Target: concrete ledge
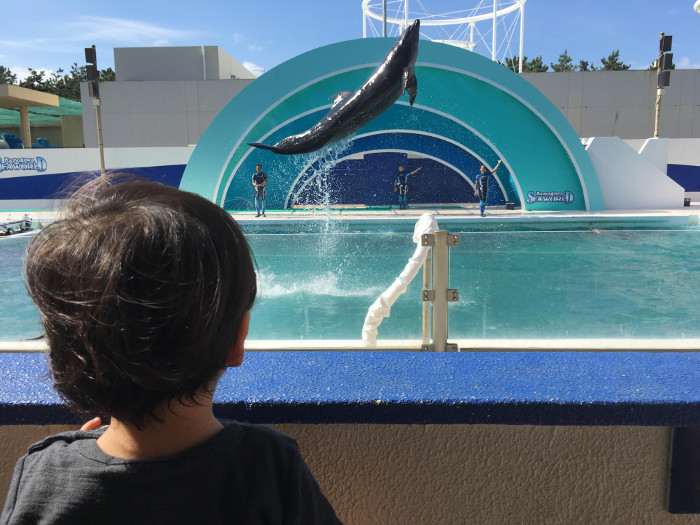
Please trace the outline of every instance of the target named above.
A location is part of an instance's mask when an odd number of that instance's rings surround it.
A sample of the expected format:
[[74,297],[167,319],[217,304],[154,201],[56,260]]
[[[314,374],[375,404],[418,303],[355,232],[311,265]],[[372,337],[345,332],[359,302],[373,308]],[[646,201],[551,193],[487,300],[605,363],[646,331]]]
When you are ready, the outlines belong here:
[[[227,370],[221,381],[215,398],[217,415],[244,421],[271,423],[483,424],[700,426],[700,353],[600,352],[471,352],[449,353],[399,352],[342,352],[250,352],[241,368]],[[50,388],[43,354],[0,354],[0,425],[53,424],[78,424],[86,418],[69,413]]]

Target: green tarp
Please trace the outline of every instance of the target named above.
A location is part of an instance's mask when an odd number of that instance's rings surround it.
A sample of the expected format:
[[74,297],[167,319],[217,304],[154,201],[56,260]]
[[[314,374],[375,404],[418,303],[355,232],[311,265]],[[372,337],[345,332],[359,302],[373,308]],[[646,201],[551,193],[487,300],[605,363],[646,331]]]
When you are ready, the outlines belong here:
[[[60,123],[60,117],[63,115],[82,115],[82,104],[68,99],[59,98],[59,107],[29,107],[29,120],[31,124]],[[19,108],[12,108],[10,109],[0,108],[0,127],[20,126],[20,113]]]

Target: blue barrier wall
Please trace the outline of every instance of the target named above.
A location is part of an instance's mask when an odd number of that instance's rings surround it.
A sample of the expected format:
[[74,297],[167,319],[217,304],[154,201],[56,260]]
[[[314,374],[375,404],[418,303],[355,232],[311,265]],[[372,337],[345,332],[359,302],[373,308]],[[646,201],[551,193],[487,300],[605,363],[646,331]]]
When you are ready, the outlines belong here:
[[[335,352],[248,352],[241,368],[227,369],[214,396],[217,416],[253,422],[278,423],[521,424],[552,425],[635,425],[700,426],[700,353],[604,352],[471,352],[449,353],[411,352]],[[0,425],[81,423],[85,418],[70,413],[51,389],[46,373],[45,356],[38,354],[9,354],[0,354]]]
[[[0,196],[1,200],[42,199],[61,198],[66,190],[70,185],[83,178],[87,179],[95,176],[95,171],[79,172],[55,173],[51,174],[0,178]],[[185,169],[185,165],[130,167],[123,170],[152,181],[171,186],[178,187]]]

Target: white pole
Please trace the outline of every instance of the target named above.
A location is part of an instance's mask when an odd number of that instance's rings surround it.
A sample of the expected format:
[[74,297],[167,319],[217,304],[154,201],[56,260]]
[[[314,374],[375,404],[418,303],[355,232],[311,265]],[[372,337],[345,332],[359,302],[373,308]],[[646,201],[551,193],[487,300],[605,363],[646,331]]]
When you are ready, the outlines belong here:
[[101,180],[103,185],[106,185],[106,174],[104,154],[103,137],[102,129],[101,110],[101,99],[98,97],[92,99],[94,105],[96,110],[96,118],[97,130],[98,146],[100,165]]
[[383,3],[383,12],[382,10],[383,16],[383,27],[382,36],[385,37],[387,36],[387,0],[384,0]]
[[[430,343],[431,336],[430,332],[431,320],[431,305],[429,301],[424,300],[422,303],[422,343],[425,345]],[[431,289],[432,258],[429,250],[423,265],[423,290]]]
[[433,327],[432,334],[434,349],[437,353],[446,351],[448,326],[447,297],[449,258],[447,242],[448,231],[438,231],[434,233],[435,243],[433,247],[433,263],[432,280],[434,293],[433,312]]
[[405,0],[405,5],[404,22],[404,26],[403,30],[407,29],[407,28],[409,24],[409,0]]
[[[659,138],[659,124],[660,120],[661,98],[664,91],[662,86],[658,85],[658,82],[657,83],[657,89],[655,111],[655,121],[654,138]],[[657,81],[658,81],[659,75],[661,71],[663,52],[662,46],[660,44],[659,52],[659,56],[657,62]],[[660,32],[660,43],[663,42],[664,36],[664,32]]]
[[522,73],[523,58],[524,46],[524,7],[525,3],[523,2],[520,7],[520,14],[521,18],[520,21],[520,33],[519,54],[519,73]]
[[497,0],[494,0],[493,15],[492,41],[492,61],[496,61],[496,43],[497,21]]

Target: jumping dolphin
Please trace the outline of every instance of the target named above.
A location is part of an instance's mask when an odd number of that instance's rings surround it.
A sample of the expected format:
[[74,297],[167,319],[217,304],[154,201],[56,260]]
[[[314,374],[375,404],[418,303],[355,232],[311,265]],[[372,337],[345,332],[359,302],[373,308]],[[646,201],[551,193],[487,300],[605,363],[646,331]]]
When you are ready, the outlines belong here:
[[323,118],[310,129],[300,134],[290,136],[271,146],[260,143],[247,143],[251,146],[269,150],[279,154],[288,155],[312,152],[348,136],[379,116],[407,91],[410,96],[410,104],[413,105],[417,92],[417,82],[414,71],[418,48],[420,20],[416,20],[402,34],[392,49],[366,82],[357,91],[345,91],[335,94],[333,106]]

